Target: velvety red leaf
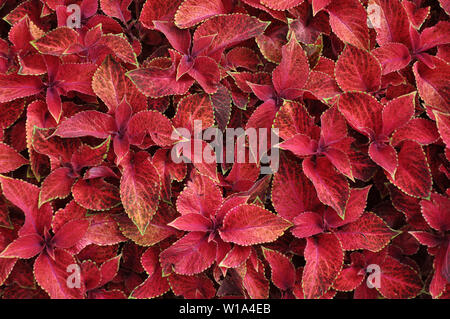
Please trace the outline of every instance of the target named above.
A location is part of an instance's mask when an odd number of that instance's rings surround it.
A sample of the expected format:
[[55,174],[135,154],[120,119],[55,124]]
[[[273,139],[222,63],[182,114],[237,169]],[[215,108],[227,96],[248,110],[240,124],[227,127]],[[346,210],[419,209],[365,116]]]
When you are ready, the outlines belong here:
[[211,220],[198,213],[192,213],[190,214],[186,214],[179,217],[168,225],[172,226],[177,229],[187,231],[191,231],[208,232],[212,228],[212,224]]
[[269,295],[269,290],[270,282],[265,276],[264,272],[264,268],[259,270],[255,268],[261,264],[261,261],[257,260],[257,266],[254,266],[248,259],[247,263],[245,275],[243,281],[243,285],[251,299],[267,299]]
[[120,20],[125,23],[131,19],[131,14],[129,9],[128,8],[130,5],[132,1],[130,0],[100,0],[100,5],[103,12],[109,16],[116,18]]
[[380,103],[373,97],[367,94],[360,92],[348,92],[341,95],[338,103],[339,109],[351,126],[360,132],[373,138],[375,134],[381,132],[382,128],[382,115],[383,105]]
[[17,259],[13,258],[0,258],[0,284],[3,285],[3,283],[7,280],[17,261]]
[[54,237],[52,238],[52,242],[57,248],[61,248],[65,249],[69,248],[73,246],[84,237],[88,229],[90,224],[87,219],[79,219],[77,220],[73,220],[69,222],[64,225],[56,232]]
[[289,258],[282,254],[276,251],[265,248],[263,248],[263,253],[271,268],[271,279],[275,286],[284,291],[288,290],[293,289],[295,282],[296,275],[294,266]]
[[329,13],[330,19],[330,24],[333,31],[341,40],[362,49],[368,49],[369,45],[369,34],[367,24],[367,15],[365,9],[359,1],[355,0],[338,0],[336,1],[330,1],[330,4],[326,7],[326,11]]
[[316,213],[312,212],[304,212],[296,217],[294,220],[294,226],[291,231],[294,236],[298,238],[307,238],[324,232],[325,226],[324,221],[322,216]]
[[310,299],[316,299],[321,297],[329,290],[341,271],[344,258],[341,245],[339,241],[335,235],[327,233],[314,237],[308,238],[304,254],[306,262],[302,278],[302,285],[305,298]]
[[79,35],[74,29],[67,27],[60,27],[53,30],[36,40],[30,43],[41,53],[46,54],[60,56],[72,53],[75,49],[75,44],[79,43]]
[[319,157],[314,161],[310,158],[305,159],[303,162],[303,170],[305,174],[311,181],[316,189],[319,200],[323,203],[330,206],[337,211],[340,216],[345,216],[345,208],[350,195],[349,185],[344,176],[339,174],[328,160],[328,159]]
[[218,128],[223,131],[225,130],[229,122],[231,117],[232,105],[232,98],[231,94],[227,88],[223,85],[219,85],[217,92],[211,95],[211,100],[213,104],[214,113],[214,117],[217,122]]
[[386,144],[382,144],[378,145],[377,143],[371,143],[369,147],[369,151],[368,153],[371,159],[378,165],[387,171],[390,175],[394,175],[397,169],[398,165],[398,157],[395,148],[390,145]]
[[107,213],[103,214],[101,213],[97,213],[89,217],[90,225],[85,235],[85,239],[94,244],[99,245],[112,245],[127,240],[120,231],[116,221]]
[[204,94],[196,94],[192,95],[189,95],[183,98],[178,104],[177,112],[172,121],[175,128],[179,128],[188,129],[191,133],[194,133],[194,127],[195,121],[201,121],[201,125],[203,130],[210,127],[214,125],[214,117],[212,100],[208,95]]
[[4,103],[20,98],[34,95],[39,93],[43,88],[43,84],[39,77],[33,76],[24,76],[13,74],[8,75],[0,74],[0,103]]
[[432,193],[430,199],[431,200],[423,200],[420,202],[422,214],[429,225],[436,230],[446,232],[450,227],[450,218],[449,214],[450,210],[450,199],[442,195],[436,193]]
[[23,111],[25,106],[25,104],[21,99],[9,102],[0,104],[0,128],[5,129],[9,127],[19,118]]
[[279,170],[275,174],[272,186],[272,202],[276,210],[280,216],[290,221],[292,221],[299,213],[313,210],[320,205],[313,185],[302,172],[302,169],[300,165],[290,160],[281,161]]
[[300,157],[309,156],[316,154],[317,148],[317,142],[313,140],[309,137],[303,134],[296,134],[290,139],[285,141],[280,144],[280,148],[291,151],[291,152]]
[[450,2],[447,0],[439,0],[440,6],[445,10],[448,15],[450,11]]
[[161,268],[158,259],[159,249],[155,247],[154,249],[153,247],[148,249],[144,253],[141,258],[141,262],[149,276],[144,283],[135,288],[131,295],[132,298],[136,298],[140,299],[147,298],[154,298],[159,296],[167,292],[170,288],[167,278],[163,277]]
[[314,121],[303,104],[291,101],[285,101],[276,116],[274,123],[274,127],[279,129],[279,133],[280,137],[286,140],[290,138],[299,133],[301,133],[309,136],[313,136],[314,132],[318,128],[314,125]]
[[37,234],[31,234],[29,235],[21,236],[9,245],[1,252],[0,257],[28,259],[33,257],[40,253],[43,249],[43,238]]
[[185,0],[178,9],[175,15],[175,21],[176,25],[180,28],[188,28],[193,26],[209,18],[217,15],[222,14],[230,13],[230,5],[231,1],[213,0],[214,1],[202,0]]
[[234,245],[232,249],[228,252],[224,259],[220,262],[220,267],[233,268],[239,267],[241,265],[248,259],[251,253],[251,249],[250,246],[244,246]]
[[398,155],[399,166],[393,178],[389,176],[388,177],[394,185],[407,194],[414,197],[427,198],[430,196],[432,181],[430,170],[425,155],[421,146],[415,142],[409,141],[405,141],[402,146]]
[[367,205],[368,194],[371,188],[371,185],[361,188],[351,188],[350,192],[350,196],[346,206],[346,212],[344,217],[340,216],[335,210],[331,209],[325,209],[324,219],[326,222],[326,224],[333,228],[337,228],[346,224],[354,222],[358,220],[364,212]]
[[18,168],[26,164],[27,164],[27,160],[14,149],[8,145],[3,143],[0,143],[0,173],[5,173],[16,170]]
[[197,28],[194,35],[194,41],[201,37],[217,34],[216,35],[208,51],[210,55],[225,48],[262,34],[267,27],[268,24],[248,15],[242,14],[230,14],[228,15],[220,15],[209,19]]
[[312,0],[312,7],[314,15],[320,11],[326,8],[327,6],[331,1],[332,0]]
[[187,73],[198,82],[205,92],[209,94],[213,94],[217,92],[220,79],[220,71],[216,61],[209,57],[205,56],[201,56],[196,58],[194,63],[191,69]]
[[164,115],[157,111],[143,111],[136,114],[129,120],[127,133],[130,139],[130,143],[138,145],[143,141],[146,136],[150,137],[155,144],[162,146],[167,146],[173,144],[174,140],[172,139],[173,129],[171,121]]
[[252,245],[273,241],[280,237],[291,224],[285,220],[270,212],[269,211],[255,205],[240,205],[233,209],[225,216],[222,227],[220,230],[220,235],[223,240],[227,242],[232,242],[243,246]]
[[355,222],[345,225],[336,231],[335,233],[341,243],[344,250],[349,250],[364,249],[376,252],[385,247],[396,234],[396,232],[389,228],[384,221],[373,213],[365,213]]
[[72,194],[77,203],[81,206],[87,209],[92,210],[100,211],[109,209],[116,206],[120,203],[120,198],[119,189],[115,186],[107,182],[100,178],[89,180],[80,179],[73,185],[72,190]]
[[422,99],[429,105],[446,114],[450,109],[450,105],[447,88],[450,81],[450,64],[438,58],[432,58],[434,65],[435,63],[435,68],[431,69],[423,63],[419,61],[414,64],[413,69],[417,84],[417,88]]
[[162,0],[153,0],[151,1],[146,1],[144,5],[140,14],[139,20],[145,27],[150,29],[154,28],[153,21],[169,21],[173,20],[174,15],[182,2],[182,0],[176,0],[169,2]]
[[413,118],[406,125],[401,128],[397,129],[393,134],[391,140],[391,144],[395,146],[400,144],[403,140],[411,140],[416,142],[422,145],[426,145],[434,143],[439,139],[439,134],[435,123],[429,120],[421,118]]
[[351,45],[347,45],[337,61],[335,71],[337,83],[343,91],[352,91],[375,92],[379,90],[381,83],[381,66],[379,61],[371,53],[353,46]]
[[174,209],[172,212],[170,208],[163,207],[167,211],[163,214],[156,214],[149,223],[145,232],[142,236],[135,224],[126,216],[124,216],[118,220],[120,230],[123,234],[123,235],[139,245],[144,246],[152,246],[177,233],[176,229],[166,225],[175,218],[176,211],[175,213]]
[[309,92],[314,95],[317,99],[326,100],[332,98],[341,93],[341,91],[337,84],[335,79],[327,74],[322,72],[316,71],[311,71],[309,75],[307,83],[305,85],[304,90]]
[[64,198],[68,196],[71,192],[71,188],[75,181],[75,179],[70,176],[71,172],[71,169],[67,167],[61,167],[56,169],[47,176],[41,185],[41,189],[39,195],[39,206],[54,199],[59,198]]
[[112,112],[121,102],[125,97],[127,101],[132,106],[134,110],[140,110],[144,109],[145,101],[146,98],[141,94],[131,82],[129,78],[125,77],[125,70],[112,58],[109,55],[103,62],[101,66],[97,69],[92,79],[92,87],[97,96],[99,96]]
[[175,295],[182,296],[186,299],[203,299],[212,298],[216,292],[213,283],[206,275],[189,276],[185,276],[173,274],[169,277],[169,281],[171,288]]
[[261,3],[270,8],[276,10],[286,10],[297,6],[301,4],[304,0],[279,0],[281,1],[273,0],[262,0]]
[[382,68],[382,76],[392,72],[400,70],[404,68],[408,65],[411,60],[411,57],[408,48],[404,45],[400,43],[387,43],[371,51],[372,54],[378,59],[381,64]]
[[38,234],[40,235],[44,233],[44,229],[49,229],[51,222],[53,212],[51,207],[47,204],[38,209],[39,187],[21,180],[5,177],[0,175],[0,180],[2,188],[3,194],[7,200],[8,200],[14,205],[20,208],[25,213],[25,222],[19,232],[19,235]]
[[139,152],[133,156],[130,163],[124,169],[121,181],[120,191],[122,203],[128,215],[136,225],[141,233],[144,234],[148,224],[157,210],[160,198],[161,186],[160,177],[152,163],[147,153]]
[[101,280],[99,283],[99,287],[103,286],[108,283],[112,280],[114,279],[118,272],[122,255],[118,255],[118,256],[112,258],[106,261],[102,264],[100,268]]
[[409,94],[401,96],[390,101],[386,104],[384,108],[382,113],[383,127],[383,133],[388,136],[395,130],[407,124],[414,114],[416,93],[414,92]]
[[[299,90],[303,88],[307,80],[309,72],[309,66],[306,54],[301,45],[296,40],[295,36],[292,36],[290,40],[282,49],[282,57],[281,62],[273,72],[273,83],[276,91],[282,96],[287,95],[290,90]],[[296,77],[297,74],[302,74],[301,78]]]
[[211,266],[215,260],[216,256],[216,243],[212,241],[208,241],[208,236],[203,232],[190,232],[160,254],[160,258],[163,269],[167,269],[171,266],[177,274],[190,275],[197,274],[202,272]]
[[447,146],[448,147],[450,147],[450,115],[441,113],[439,112],[434,112],[434,114],[436,118],[436,124],[439,131],[439,133],[442,139]]
[[415,270],[409,266],[403,264],[389,255],[380,266],[381,267],[380,282],[380,288],[376,289],[386,298],[395,299],[399,299],[414,298],[421,290],[423,285],[419,276]]
[[176,81],[176,74],[173,68],[164,69],[153,67],[152,68],[142,69],[138,69],[130,71],[126,74],[142,93],[148,96],[155,98],[170,95],[181,95],[186,93],[195,81],[189,77],[184,77]]
[[55,252],[55,259],[53,259],[45,253],[39,255],[34,264],[34,272],[37,283],[54,299],[83,299],[84,291],[84,286],[80,285],[80,288],[70,288],[68,284],[68,278],[70,274],[66,269],[71,265],[77,265],[75,259],[68,253],[66,251],[57,249]]
[[388,43],[401,43],[409,47],[410,43],[409,32],[409,21],[405,10],[402,4],[399,0],[369,0],[369,4],[368,17],[377,34],[376,40],[380,46],[382,46]]

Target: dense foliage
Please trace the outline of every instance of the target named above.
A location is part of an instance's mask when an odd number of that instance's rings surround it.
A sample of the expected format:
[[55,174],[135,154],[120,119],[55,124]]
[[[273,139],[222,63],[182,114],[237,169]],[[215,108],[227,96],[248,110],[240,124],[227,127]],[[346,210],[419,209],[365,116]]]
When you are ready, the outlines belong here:
[[[0,0],[0,188],[0,297],[5,298],[385,298],[449,298],[450,288],[450,0],[75,0]],[[278,129],[279,168],[263,175],[260,162],[198,161],[195,155],[214,152],[211,141],[195,134],[200,120],[203,130],[213,127],[223,132],[228,128]],[[174,162],[174,152],[190,161]],[[173,138],[180,128],[190,134]]]

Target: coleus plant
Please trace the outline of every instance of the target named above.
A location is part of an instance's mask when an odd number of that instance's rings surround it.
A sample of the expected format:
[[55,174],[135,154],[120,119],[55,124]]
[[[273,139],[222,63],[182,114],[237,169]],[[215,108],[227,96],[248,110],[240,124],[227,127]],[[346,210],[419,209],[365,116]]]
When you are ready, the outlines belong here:
[[[0,1],[0,195],[0,298],[285,298],[358,299],[381,298],[450,298],[450,5],[448,1],[392,0],[55,0]],[[205,131],[211,129],[224,133],[229,129],[275,129],[280,139],[278,170],[263,174],[261,163],[222,162],[211,138],[202,138]],[[212,161],[194,161],[207,153]]]

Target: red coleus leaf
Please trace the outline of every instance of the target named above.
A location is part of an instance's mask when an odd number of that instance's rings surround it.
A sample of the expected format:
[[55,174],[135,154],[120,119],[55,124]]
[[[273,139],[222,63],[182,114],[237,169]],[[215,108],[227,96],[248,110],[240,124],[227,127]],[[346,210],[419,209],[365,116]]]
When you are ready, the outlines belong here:
[[417,84],[417,88],[422,99],[429,105],[440,111],[447,113],[450,107],[448,96],[448,91],[444,88],[448,87],[449,79],[448,72],[450,69],[450,65],[446,62],[438,58],[433,58],[432,60],[435,65],[435,69],[431,69],[426,65],[419,61],[415,63],[413,69]]
[[72,186],[74,183],[75,179],[70,176],[71,172],[71,169],[67,167],[61,167],[56,169],[46,177],[42,184],[40,193],[39,194],[39,204],[41,205],[52,200],[56,198],[64,198],[68,196],[71,192]]
[[417,272],[411,267],[401,263],[389,255],[380,266],[381,267],[380,280],[380,287],[376,289],[385,297],[393,299],[400,299],[413,298],[421,291],[423,284]]
[[404,45],[400,43],[387,43],[373,50],[371,53],[378,59],[381,64],[382,70],[382,76],[392,72],[400,70],[407,66],[410,62],[411,58],[408,48]]
[[125,23],[131,19],[131,14],[128,8],[130,5],[132,1],[128,0],[101,0],[100,2],[100,6],[103,12],[105,12],[107,15],[118,19]]
[[379,251],[386,246],[396,233],[396,232],[389,228],[381,218],[372,213],[364,213],[357,221],[343,226],[336,231],[335,234],[340,241],[344,250],[364,249],[375,252]]
[[330,24],[333,31],[342,41],[353,45],[362,49],[369,49],[369,34],[367,24],[367,15],[365,9],[359,1],[355,0],[340,0],[336,1],[330,1],[329,5],[325,8],[330,17]]
[[308,158],[303,161],[303,170],[305,174],[311,181],[316,189],[319,200],[323,203],[330,206],[337,211],[340,216],[345,216],[345,208],[350,195],[350,190],[349,185],[345,177],[339,174],[329,161],[325,158],[318,157],[317,159]]
[[295,269],[291,261],[284,255],[276,251],[264,248],[263,249],[263,253],[271,268],[271,279],[274,284],[281,290],[286,291],[293,289],[295,282]]
[[409,21],[405,10],[402,4],[399,0],[390,1],[386,0],[370,0],[369,3],[370,10],[368,17],[377,34],[377,41],[380,46],[384,45],[388,43],[401,43],[409,47],[410,46],[409,31]]
[[72,190],[72,194],[76,202],[81,206],[87,209],[92,210],[101,211],[110,209],[116,206],[120,203],[120,197],[119,190],[116,186],[111,184],[100,178],[90,180],[80,179],[73,185]]
[[347,45],[340,56],[336,65],[335,71],[337,83],[343,91],[353,91],[351,90],[369,92],[375,92],[379,90],[381,83],[381,71],[382,69],[379,61],[371,53],[361,49],[359,49],[351,45]]
[[267,28],[268,24],[257,19],[258,18],[243,14],[230,14],[228,15],[219,15],[209,19],[197,28],[194,35],[194,41],[195,41],[202,37],[216,35],[207,52],[210,56],[219,51],[243,41],[257,36],[263,33],[263,31]]
[[146,95],[154,98],[172,95],[180,95],[185,94],[194,83],[195,81],[190,77],[186,76],[179,79],[176,78],[177,71],[177,67],[181,58],[180,54],[171,50],[172,60],[172,65],[164,68],[153,66],[143,69],[138,69],[130,71],[126,74],[141,92]]
[[96,111],[85,111],[78,113],[72,117],[65,120],[58,127],[54,134],[65,138],[85,136],[92,136],[98,138],[107,138],[112,133],[117,130],[114,118],[104,113]]
[[442,139],[447,146],[448,148],[450,145],[450,117],[449,115],[438,112],[434,112],[434,114],[436,118],[436,122],[439,132],[440,135]]
[[182,2],[182,0],[177,0],[169,2],[162,0],[146,1],[144,5],[140,14],[139,20],[145,27],[150,29],[154,28],[153,21],[171,21],[178,8]]
[[168,267],[173,267],[173,270],[178,274],[191,275],[203,272],[206,269],[210,267],[215,260],[216,256],[216,243],[213,241],[208,241],[208,236],[203,232],[190,232],[160,254],[160,258],[163,269],[168,269]]
[[280,216],[290,221],[291,221],[300,213],[313,210],[320,205],[313,185],[301,171],[301,166],[294,162],[286,160],[281,162],[281,165],[273,180],[272,189],[272,202],[276,210]]
[[53,242],[56,247],[63,248],[69,248],[75,245],[79,241],[83,238],[88,229],[89,225],[89,220],[73,220],[63,225],[55,234],[53,238]]
[[340,272],[343,264],[344,256],[342,250],[341,244],[337,237],[333,234],[328,233],[314,237],[308,238],[304,254],[306,262],[302,278],[302,285],[305,298],[319,298],[325,294],[330,289]]
[[449,214],[450,200],[446,197],[436,193],[432,193],[430,199],[431,200],[424,200],[420,201],[422,214],[425,219],[430,226],[436,230],[446,232],[450,227],[450,218]]
[[313,236],[321,233],[324,231],[325,227],[322,216],[316,213],[312,212],[304,212],[296,217],[294,220],[294,226],[291,231],[294,236],[298,238],[305,238]]
[[428,198],[430,195],[432,183],[432,179],[428,163],[422,148],[420,145],[415,142],[409,141],[404,141],[398,156],[399,165],[394,177],[387,176],[394,185],[407,194],[411,196],[423,198]]
[[275,240],[282,235],[285,230],[290,227],[291,224],[283,219],[260,207],[253,205],[240,205],[231,210],[226,216],[223,222],[223,226],[220,230],[220,235],[223,240],[227,242],[232,242],[243,246],[271,242]]
[[55,260],[45,253],[41,254],[36,260],[34,266],[34,272],[36,280],[41,287],[49,294],[51,298],[58,299],[82,299],[84,294],[84,287],[82,286],[71,288],[68,284],[68,274],[67,270],[69,266],[77,265],[75,259],[68,253],[66,251],[57,249],[55,252]]
[[120,187],[121,200],[127,213],[130,218],[136,225],[143,235],[150,221],[157,210],[160,197],[161,187],[160,176],[151,162],[148,154],[144,152],[140,152],[135,154],[130,154],[130,158],[126,159],[127,163],[125,163]]
[[97,96],[101,98],[104,103],[108,106],[109,110],[113,112],[120,103],[125,99],[132,106],[133,110],[138,111],[146,109],[146,100],[145,96],[141,94],[127,77],[125,77],[125,70],[110,56],[108,56],[97,70],[92,79],[92,87]]
[[269,0],[263,0],[260,2],[271,9],[278,10],[286,10],[297,6],[301,4],[304,0],[283,0],[279,1]]
[[233,1],[227,0],[215,0],[211,1],[203,0],[185,0],[180,6],[177,11],[175,15],[175,24],[180,28],[188,28],[193,26],[211,17],[221,14],[225,14],[230,13],[233,6]]
[[[280,64],[275,69],[272,74],[274,87],[278,94],[287,98],[292,95],[292,99],[299,95],[299,92],[304,86],[308,77],[309,70],[309,66],[305,51],[297,41],[294,35],[287,44],[282,49],[282,59]],[[294,74],[303,74],[302,78],[298,79]]]
[[29,235],[21,236],[16,240],[6,247],[4,251],[0,255],[2,257],[28,259],[34,257],[42,251],[43,247],[42,243],[42,239],[39,235],[35,234],[31,234]]
[[159,296],[165,293],[170,289],[169,284],[167,278],[162,277],[162,271],[159,262],[158,258],[159,250],[157,247],[151,247],[143,254],[141,258],[141,262],[145,270],[149,276],[146,281],[139,286],[132,292],[131,297],[140,299],[145,298],[154,298]]
[[43,90],[43,84],[39,77],[33,76],[22,76],[14,74],[8,75],[0,74],[0,103],[4,103],[20,98],[30,96],[37,94]]
[[183,215],[194,214],[199,214],[208,218],[215,215],[216,212],[222,204],[223,198],[219,187],[208,177],[201,175],[197,175],[193,180],[188,182],[185,189],[178,197],[176,204],[178,212]]
[[30,234],[44,234],[45,228],[49,230],[52,216],[52,209],[49,204],[43,205],[39,210],[38,207],[39,187],[21,180],[9,178],[9,177],[0,176],[0,180],[2,188],[3,194],[12,204],[20,208],[25,215],[25,222],[18,234],[22,236]]
[[212,281],[208,277],[204,275],[190,276],[184,276],[180,275],[172,274],[169,279],[170,286],[175,295],[182,296],[186,299],[203,299],[212,298],[215,294],[215,289]]
[[2,143],[0,143],[0,173],[6,173],[12,171],[13,171],[18,168],[27,163],[27,160],[15,150],[11,147],[6,144]]

